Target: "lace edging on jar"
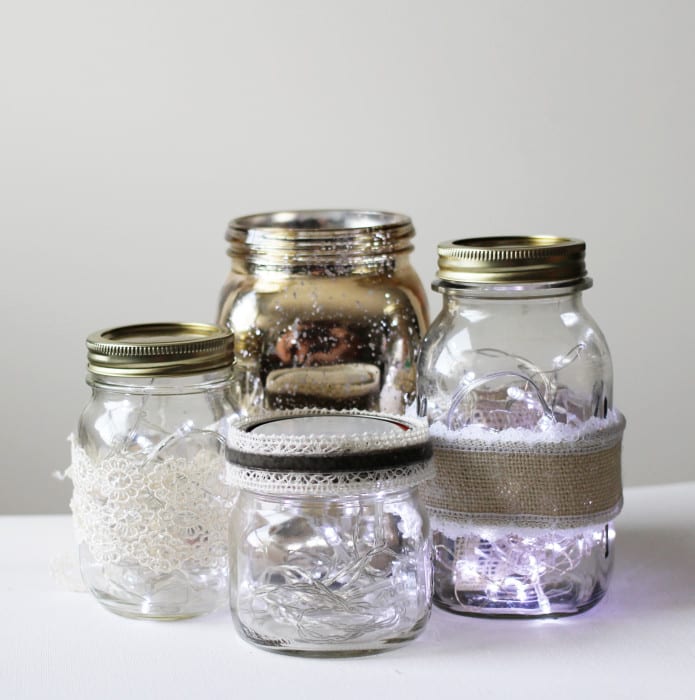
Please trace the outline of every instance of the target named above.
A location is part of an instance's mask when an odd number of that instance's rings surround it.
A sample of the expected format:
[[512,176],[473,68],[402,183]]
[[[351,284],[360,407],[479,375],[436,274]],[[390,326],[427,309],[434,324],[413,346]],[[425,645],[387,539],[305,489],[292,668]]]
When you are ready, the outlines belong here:
[[434,477],[435,473],[431,460],[422,462],[379,470],[335,472],[288,472],[257,470],[232,464],[228,465],[228,481],[233,487],[269,494],[285,494],[315,496],[334,496],[357,495],[379,491],[392,491],[414,487]]
[[191,460],[176,457],[160,459],[143,469],[143,455],[115,454],[103,460],[92,460],[70,435],[72,463],[65,473],[73,482],[73,495],[70,503],[77,539],[87,545],[93,558],[102,565],[129,562],[145,567],[159,574],[194,568],[214,568],[226,565],[227,547],[227,521],[232,501],[229,488],[221,479],[222,467],[220,453],[202,450]]
[[362,417],[372,417],[378,415],[384,419],[399,422],[407,421],[409,429],[393,434],[374,434],[370,433],[348,434],[314,434],[310,435],[274,434],[263,434],[236,430],[233,423],[229,441],[237,451],[273,456],[326,455],[343,454],[362,451],[366,449],[387,452],[391,449],[420,445],[428,440],[428,427],[426,422],[422,419],[411,416],[394,415],[385,413],[377,414],[370,411],[351,410],[339,411],[330,409],[308,408],[302,408],[286,411],[269,411],[255,415],[254,418],[271,421],[279,417],[286,418],[312,416],[331,416],[340,415]]

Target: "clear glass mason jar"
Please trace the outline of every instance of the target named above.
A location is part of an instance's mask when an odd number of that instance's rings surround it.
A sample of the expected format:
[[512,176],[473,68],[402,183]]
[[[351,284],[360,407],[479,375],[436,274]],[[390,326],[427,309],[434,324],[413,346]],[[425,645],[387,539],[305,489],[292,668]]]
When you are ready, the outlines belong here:
[[243,217],[232,221],[227,232],[232,267],[221,294],[218,322],[234,332],[236,361],[234,373],[237,403],[245,414],[253,415],[263,408],[282,410],[308,406],[403,413],[415,400],[417,348],[428,323],[425,293],[409,259],[414,231],[410,218],[394,213],[348,210],[279,212]]
[[427,425],[372,413],[298,412],[292,415],[247,419],[231,429],[228,454],[232,484],[241,490],[230,524],[230,606],[239,633],[248,641],[265,649],[303,655],[334,656],[370,653],[395,647],[417,636],[430,615],[432,569],[428,517],[418,494],[418,485],[433,475]]
[[499,237],[456,240],[439,246],[439,272],[433,288],[443,294],[443,308],[424,338],[418,365],[418,411],[430,419],[438,474],[427,494],[434,539],[436,604],[455,612],[488,615],[553,615],[579,612],[597,603],[606,591],[614,555],[612,519],[621,508],[620,441],[625,420],[612,409],[613,378],[610,353],[603,334],[582,304],[582,291],[592,285],[584,266],[585,246],[581,240],[546,237]]
[[230,500],[226,484],[224,450],[228,419],[233,413],[229,380],[233,360],[231,334],[224,328],[203,324],[166,323],[119,327],[95,333],[88,337],[88,381],[93,393],[80,418],[78,429],[72,439],[72,463],[68,473],[75,485],[71,503],[79,544],[81,572],[86,585],[102,605],[120,615],[138,618],[171,619],[191,617],[211,611],[225,601],[227,585],[227,535]]

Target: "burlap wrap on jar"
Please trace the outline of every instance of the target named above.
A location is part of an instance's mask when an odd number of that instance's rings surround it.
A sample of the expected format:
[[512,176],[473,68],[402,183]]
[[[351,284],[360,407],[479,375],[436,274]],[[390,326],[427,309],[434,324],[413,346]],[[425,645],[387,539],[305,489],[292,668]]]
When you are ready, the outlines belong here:
[[571,528],[603,523],[615,517],[622,508],[621,445],[626,419],[619,413],[612,410],[605,419],[593,418],[577,427],[557,424],[543,433],[514,427],[496,433],[476,426],[452,431],[439,424],[432,425],[432,432],[437,478],[426,486],[426,502],[433,519],[464,525],[469,523],[497,525],[512,524],[520,527]]

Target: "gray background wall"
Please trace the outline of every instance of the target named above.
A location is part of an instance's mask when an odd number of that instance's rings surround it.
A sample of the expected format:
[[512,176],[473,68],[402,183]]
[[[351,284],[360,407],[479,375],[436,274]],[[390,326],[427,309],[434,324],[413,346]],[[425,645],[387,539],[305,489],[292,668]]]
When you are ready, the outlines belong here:
[[[539,233],[579,236],[587,240],[589,269],[596,283],[585,299],[610,340],[616,371],[616,403],[629,417],[623,472],[628,486],[695,478],[688,437],[693,419],[693,253],[695,124],[695,3],[683,2],[262,2],[147,0],[39,0],[4,4],[0,32],[0,204],[2,339],[0,345],[2,458],[0,512],[66,512],[70,488],[50,475],[68,464],[67,436],[86,400],[84,336],[107,325],[165,319],[212,320],[228,263],[223,236],[229,218],[256,211],[303,207],[373,207],[409,213],[418,227],[414,264],[427,285],[435,273],[437,241],[470,234]],[[431,292],[432,311],[441,303]]]

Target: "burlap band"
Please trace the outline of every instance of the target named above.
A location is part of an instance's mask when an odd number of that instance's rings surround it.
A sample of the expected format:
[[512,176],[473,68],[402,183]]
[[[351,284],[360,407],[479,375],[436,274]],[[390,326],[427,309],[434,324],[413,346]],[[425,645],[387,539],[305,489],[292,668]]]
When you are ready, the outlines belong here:
[[436,432],[433,427],[434,456],[437,478],[426,486],[426,502],[435,521],[443,520],[462,524],[466,523],[513,524],[526,527],[579,527],[595,523],[605,523],[617,515],[622,506],[621,461],[621,441],[626,421],[620,413],[613,412],[607,419],[593,419],[573,433],[565,426],[556,436],[545,434],[536,437],[529,431],[523,431],[523,439],[518,439],[518,431],[510,430],[467,437],[466,430]]

